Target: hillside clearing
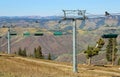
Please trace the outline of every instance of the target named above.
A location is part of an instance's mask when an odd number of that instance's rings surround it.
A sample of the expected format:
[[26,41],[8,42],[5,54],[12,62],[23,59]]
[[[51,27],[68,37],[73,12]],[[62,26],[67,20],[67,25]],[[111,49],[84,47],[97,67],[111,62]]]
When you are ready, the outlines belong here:
[[118,70],[119,66],[115,66],[113,67],[109,66],[103,67],[97,66],[93,66],[79,65],[78,68],[78,73],[73,73],[72,70],[72,65],[67,63],[59,63],[51,61],[45,60],[36,59],[20,57],[16,56],[1,55],[0,58],[0,77],[118,77],[120,76],[120,72],[119,68]]

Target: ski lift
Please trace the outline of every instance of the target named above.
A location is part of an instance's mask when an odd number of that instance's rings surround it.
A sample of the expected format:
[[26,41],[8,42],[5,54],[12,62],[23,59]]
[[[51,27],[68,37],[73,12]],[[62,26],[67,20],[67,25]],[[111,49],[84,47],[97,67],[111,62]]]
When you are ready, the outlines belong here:
[[9,28],[8,26],[8,30],[10,33],[9,32],[10,36],[16,36],[17,34],[17,33],[14,29],[13,25],[12,24]]
[[60,31],[55,31],[54,34],[55,36],[59,36],[64,34]]
[[23,33],[23,36],[27,37],[30,36],[30,32],[26,31]]
[[56,27],[54,31],[53,35],[58,36],[64,35],[63,34],[63,32],[60,28],[60,22],[58,26],[57,24]]
[[102,35],[102,38],[117,38],[118,34],[114,34],[110,33],[111,34],[106,34]]
[[43,36],[45,34],[41,31],[43,30],[39,27],[35,27],[37,31],[34,33],[34,36]]
[[17,32],[15,31],[10,31],[10,35],[12,36],[16,36],[17,34]]
[[35,36],[43,36],[44,35],[42,31],[40,30],[39,30],[35,32],[34,35]]
[[117,28],[115,27],[109,26],[109,29],[105,30],[106,33],[102,35],[102,38],[117,38],[118,34],[117,32]]
[[44,35],[43,32],[36,32],[35,31],[34,36],[43,36]]

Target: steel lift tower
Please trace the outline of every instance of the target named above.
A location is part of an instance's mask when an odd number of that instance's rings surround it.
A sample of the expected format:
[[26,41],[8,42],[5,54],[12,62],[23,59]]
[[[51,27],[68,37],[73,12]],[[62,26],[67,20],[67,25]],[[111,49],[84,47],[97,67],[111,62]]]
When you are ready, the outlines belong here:
[[77,48],[76,43],[77,43],[76,40],[76,30],[77,20],[85,20],[87,17],[85,15],[86,10],[63,10],[64,16],[62,20],[62,21],[71,20],[73,23],[73,70],[74,74],[76,72],[78,72],[77,65],[77,57],[76,46]]

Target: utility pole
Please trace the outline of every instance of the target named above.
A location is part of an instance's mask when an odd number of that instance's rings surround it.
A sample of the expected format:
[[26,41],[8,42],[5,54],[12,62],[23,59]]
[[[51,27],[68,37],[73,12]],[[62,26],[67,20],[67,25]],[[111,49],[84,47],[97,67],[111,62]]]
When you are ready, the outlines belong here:
[[8,32],[7,36],[8,40],[8,53],[9,55],[11,51],[10,44],[10,27],[8,27]]
[[63,10],[64,14],[63,21],[66,20],[72,20],[73,22],[73,71],[74,73],[78,72],[77,65],[77,57],[76,46],[77,48],[76,44],[77,46],[76,42],[77,44],[76,39],[76,25],[77,25],[76,21],[79,20],[85,20],[86,19],[85,14],[86,10]]
[[76,43],[76,20],[73,20],[73,72],[77,72],[78,71],[77,66],[77,57],[76,46],[77,48]]

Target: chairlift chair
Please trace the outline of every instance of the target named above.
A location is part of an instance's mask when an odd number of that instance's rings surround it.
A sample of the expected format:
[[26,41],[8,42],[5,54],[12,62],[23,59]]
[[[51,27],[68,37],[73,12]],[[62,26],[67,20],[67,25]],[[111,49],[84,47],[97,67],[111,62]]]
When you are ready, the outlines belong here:
[[12,36],[16,36],[17,34],[18,33],[14,31],[10,31],[10,35]]
[[109,33],[111,34],[104,34],[103,33],[102,38],[117,38],[118,34],[113,34]]
[[64,34],[60,31],[55,31],[54,34],[55,36],[59,36]]
[[118,34],[116,31],[118,29],[116,28],[111,27],[110,29],[110,26],[108,30],[107,28],[107,33],[104,33],[102,36],[102,38],[117,38]]
[[30,36],[30,32],[26,31],[23,33],[23,36],[27,37]]
[[34,36],[43,36],[44,34],[40,27],[36,27],[36,31],[37,30],[34,34]]
[[34,36],[43,36],[44,35],[43,32],[36,32],[35,31]]
[[63,32],[60,27],[60,22],[59,25],[57,25],[53,33],[54,36],[59,36],[63,35]]

